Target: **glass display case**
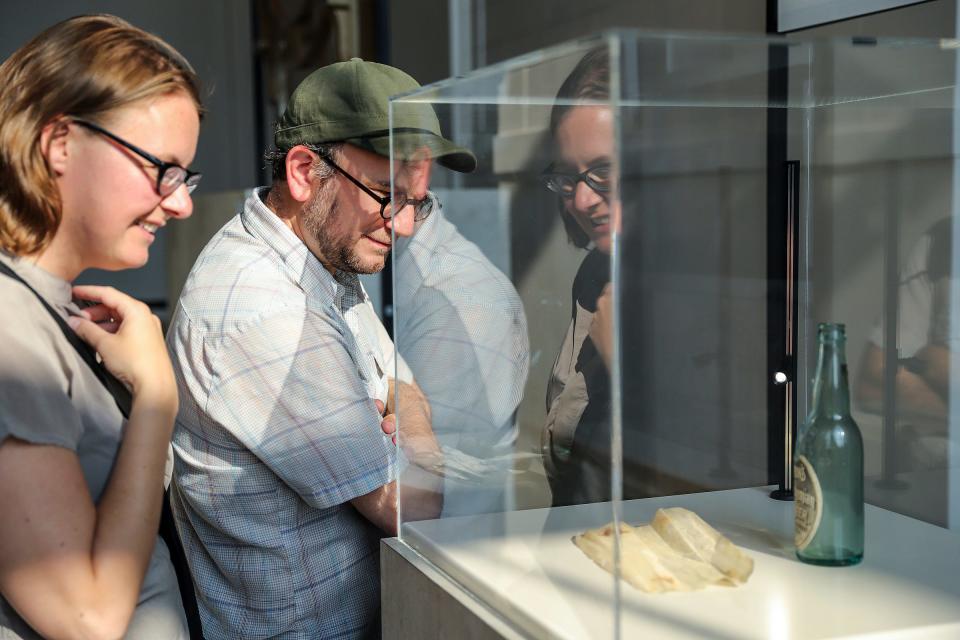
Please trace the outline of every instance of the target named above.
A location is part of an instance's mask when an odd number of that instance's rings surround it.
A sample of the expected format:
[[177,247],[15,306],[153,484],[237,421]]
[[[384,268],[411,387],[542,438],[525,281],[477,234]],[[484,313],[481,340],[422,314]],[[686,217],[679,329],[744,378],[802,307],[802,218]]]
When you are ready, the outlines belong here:
[[[433,135],[438,120],[446,137],[476,153],[477,171],[462,176],[434,166],[430,188],[441,205],[409,238],[394,238],[392,320],[396,348],[428,401],[439,453],[418,457],[405,433],[400,399],[400,543],[522,636],[563,638],[836,637],[888,633],[946,638],[960,635],[960,393],[955,381],[960,331],[960,296],[952,296],[960,266],[950,247],[960,232],[960,103],[956,41],[800,40],[615,31],[527,55],[391,99],[391,146],[398,167],[440,153]],[[866,546],[863,564],[847,568],[811,567],[795,559],[791,469],[796,439],[811,405],[818,321],[845,323],[852,414],[863,436]],[[647,524],[663,507],[687,507],[753,558],[753,571],[745,584],[651,594],[636,587],[638,559],[619,526]],[[605,571],[575,543],[581,534],[612,523]],[[419,503],[428,492],[443,492],[443,512],[426,521]]]

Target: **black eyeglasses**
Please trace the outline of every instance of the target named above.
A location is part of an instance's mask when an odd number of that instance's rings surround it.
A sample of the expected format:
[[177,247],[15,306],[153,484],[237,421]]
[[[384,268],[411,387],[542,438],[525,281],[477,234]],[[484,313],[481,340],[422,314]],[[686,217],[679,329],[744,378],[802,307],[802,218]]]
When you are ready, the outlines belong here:
[[608,163],[589,168],[578,174],[571,174],[555,172],[552,166],[540,176],[547,188],[565,198],[572,198],[575,193],[577,184],[582,181],[595,192],[602,195],[610,192],[611,167]]
[[133,152],[157,167],[158,171],[156,186],[157,193],[164,198],[176,191],[182,184],[186,186],[188,193],[192,193],[200,182],[202,174],[194,172],[174,163],[166,162],[126,141],[96,124],[72,117],[72,121],[79,125],[105,136]]
[[[403,195],[399,197],[397,203],[392,202],[391,196],[380,196],[336,164],[328,155],[319,155],[323,160],[368,195],[380,204],[380,215],[383,220],[390,220],[398,212],[410,204],[414,209],[414,220],[419,222],[427,218],[439,204],[437,200],[429,195],[420,199],[412,199]],[[398,202],[400,206],[395,206]]]

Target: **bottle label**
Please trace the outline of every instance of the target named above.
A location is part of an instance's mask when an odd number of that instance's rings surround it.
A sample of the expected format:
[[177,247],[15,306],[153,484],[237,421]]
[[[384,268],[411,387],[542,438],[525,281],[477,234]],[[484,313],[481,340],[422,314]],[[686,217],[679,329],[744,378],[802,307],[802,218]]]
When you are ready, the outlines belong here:
[[813,467],[805,456],[799,455],[794,464],[794,493],[795,515],[795,543],[797,550],[802,551],[808,546],[815,536],[821,521],[823,506],[823,496],[819,480]]

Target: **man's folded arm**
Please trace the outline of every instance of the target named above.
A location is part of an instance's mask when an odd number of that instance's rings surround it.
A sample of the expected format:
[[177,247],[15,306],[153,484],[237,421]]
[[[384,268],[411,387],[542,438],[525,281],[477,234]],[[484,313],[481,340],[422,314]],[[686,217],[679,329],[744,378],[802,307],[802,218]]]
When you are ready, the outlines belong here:
[[390,437],[381,430],[379,413],[350,355],[344,337],[321,315],[300,310],[288,310],[263,319],[226,338],[213,355],[213,365],[218,374],[206,405],[207,415],[224,426],[307,503],[319,509],[339,505],[388,485],[395,479],[394,446]]
[[431,415],[429,404],[417,384],[390,379],[386,420],[394,419],[399,422],[398,440],[404,456],[409,463],[403,471],[399,483],[395,481],[351,501],[355,508],[368,519],[390,535],[396,535],[398,531],[398,505],[404,521],[431,519],[439,516],[443,505],[442,475],[443,471],[442,456],[430,425]]
[[[382,416],[359,373],[343,336],[321,315],[288,312],[267,318],[226,339],[217,351],[218,369],[224,373],[212,389],[207,407],[211,417],[228,427],[239,440],[307,503],[317,508],[327,508],[350,502],[365,517],[388,534],[395,535],[397,524],[396,450],[391,438],[381,427]],[[418,445],[403,447],[412,455],[420,450],[439,453],[429,425],[429,410],[423,397],[413,386],[400,383],[404,435]],[[404,519],[437,517],[443,498],[432,494],[438,479],[434,478],[427,492],[405,483],[412,473],[405,476],[402,491],[405,509]]]

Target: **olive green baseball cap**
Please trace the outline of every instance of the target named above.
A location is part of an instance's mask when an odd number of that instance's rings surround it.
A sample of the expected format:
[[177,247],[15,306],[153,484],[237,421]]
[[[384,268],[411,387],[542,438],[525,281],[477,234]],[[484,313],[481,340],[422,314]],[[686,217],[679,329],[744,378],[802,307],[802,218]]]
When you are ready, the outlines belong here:
[[[390,157],[390,97],[420,88],[419,83],[404,72],[390,66],[354,58],[348,61],[335,63],[316,70],[300,83],[291,96],[287,107],[276,126],[274,140],[277,149],[289,149],[299,144],[349,143],[386,157]],[[470,150],[456,145],[442,136],[437,116],[431,105],[425,102],[394,102],[393,122],[395,154],[402,158],[410,158],[426,149],[439,164],[455,171],[467,173],[476,169],[477,159]]]

